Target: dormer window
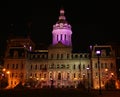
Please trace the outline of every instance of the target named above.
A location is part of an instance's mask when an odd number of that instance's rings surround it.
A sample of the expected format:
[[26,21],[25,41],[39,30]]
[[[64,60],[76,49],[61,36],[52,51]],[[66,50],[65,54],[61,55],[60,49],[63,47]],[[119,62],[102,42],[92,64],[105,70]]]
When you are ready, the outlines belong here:
[[105,50],[101,50],[101,56],[105,57],[106,55],[106,51]]

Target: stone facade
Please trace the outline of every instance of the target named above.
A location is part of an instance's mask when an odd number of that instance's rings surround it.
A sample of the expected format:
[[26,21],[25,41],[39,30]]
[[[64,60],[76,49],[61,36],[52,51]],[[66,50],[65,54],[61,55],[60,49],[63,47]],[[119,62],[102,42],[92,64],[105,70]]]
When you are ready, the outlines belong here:
[[[53,27],[53,32],[52,30],[53,38],[53,43],[46,49],[41,49],[37,50],[35,49],[35,45],[29,37],[27,38],[13,38],[8,41],[7,47],[4,60],[4,67],[8,70],[10,71],[9,78],[9,87],[11,88],[15,87],[18,83],[22,82],[23,84],[32,79],[36,82],[34,85],[36,87],[53,86],[57,88],[60,87],[72,87],[77,88],[79,83],[81,83],[87,88],[92,88],[96,89],[99,88],[99,78],[98,76],[100,75],[101,82],[101,87],[104,88],[106,81],[112,78],[116,79],[116,60],[114,52],[111,46],[109,45],[96,45],[91,48],[90,53],[72,53],[72,44],[71,39],[72,33],[71,26],[66,20],[63,9],[61,9],[60,12],[60,16],[58,21]],[[98,64],[98,57],[96,54],[96,50],[100,50],[101,51],[101,55],[99,57],[100,64]],[[98,71],[98,65],[100,65],[100,74]]]

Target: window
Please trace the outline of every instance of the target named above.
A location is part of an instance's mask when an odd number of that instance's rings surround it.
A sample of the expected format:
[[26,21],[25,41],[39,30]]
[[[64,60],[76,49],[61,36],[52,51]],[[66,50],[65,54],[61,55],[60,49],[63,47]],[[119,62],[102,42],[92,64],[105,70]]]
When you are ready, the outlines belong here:
[[71,55],[71,58],[73,58],[73,55]]
[[62,33],[61,35],[61,41],[62,39]]
[[12,79],[14,77],[14,73],[12,73]]
[[98,64],[96,62],[95,64],[95,68],[97,69],[98,68]]
[[105,68],[107,68],[107,63],[105,63]]
[[39,76],[41,79],[41,72]]
[[73,69],[77,68],[76,67],[76,65],[73,65]]
[[110,66],[111,70],[113,67],[113,63],[111,63]]
[[53,54],[51,54],[51,59],[53,59]]
[[24,74],[22,73],[21,72],[20,77],[23,78]]
[[40,65],[40,71],[42,69],[42,65]]
[[23,64],[21,64],[21,69],[23,69]]
[[37,58],[40,58],[40,55],[38,55]]
[[47,65],[45,63],[45,68],[43,69],[47,70]]
[[18,69],[18,64],[16,64],[16,69]]
[[103,63],[101,63],[101,68],[103,68]]
[[81,69],[81,64],[79,64],[78,67],[78,69]]
[[37,73],[35,73],[35,77],[37,77]]
[[13,83],[13,81],[11,81],[11,86]]
[[18,76],[17,72],[15,76],[17,79],[17,74]]
[[61,54],[61,60],[63,58],[63,54]]
[[7,69],[9,69],[9,64],[7,64]]
[[67,79],[71,78],[70,77],[69,73],[67,73]]
[[35,58],[35,56],[34,54],[32,58]]
[[98,73],[96,71],[96,76],[98,76]]
[[31,72],[30,77],[32,77],[32,73]]
[[66,39],[66,33],[65,35],[65,41]]
[[80,72],[78,75],[78,78],[82,77],[81,76]]
[[82,58],[82,55],[80,55],[80,58]]
[[68,69],[69,68],[69,64],[67,64],[66,68]]
[[67,54],[67,59],[69,59],[69,54]]
[[59,64],[57,64],[57,68],[59,68]]
[[58,80],[61,80],[61,73],[58,73]]
[[57,41],[59,41],[58,38],[58,34],[57,37]]
[[37,63],[35,66],[35,70],[37,70]]
[[33,67],[31,64],[31,69],[32,71],[32,67]]
[[46,74],[44,74],[44,78],[46,78]]
[[44,55],[42,55],[43,60],[44,59]]
[[83,64],[83,69],[85,69],[85,64]]
[[90,68],[90,67],[89,63],[87,67]]
[[85,55],[85,58],[87,58],[87,55]]
[[74,78],[76,78],[76,74],[74,72]]
[[54,68],[54,64],[51,64],[50,67],[52,70]]
[[75,58],[78,58],[78,55],[75,55]]
[[57,60],[59,58],[59,54],[57,54]]
[[52,78],[52,73],[50,73],[50,78]]
[[13,64],[12,64],[12,68],[13,70],[15,65]]
[[61,68],[65,68],[65,65],[63,64],[61,64]]

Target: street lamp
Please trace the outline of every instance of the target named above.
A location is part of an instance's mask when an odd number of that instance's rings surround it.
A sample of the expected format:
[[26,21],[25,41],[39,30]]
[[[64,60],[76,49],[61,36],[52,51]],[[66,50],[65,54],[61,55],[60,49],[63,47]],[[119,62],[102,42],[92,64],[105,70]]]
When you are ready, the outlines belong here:
[[85,74],[83,74],[83,84],[85,88]]
[[105,70],[106,74],[105,77],[107,82],[108,76],[108,69],[107,68]]
[[92,45],[89,46],[90,50],[90,57],[89,55],[90,63],[90,88],[93,88],[93,74],[92,61]]
[[8,80],[8,85],[10,85],[10,71],[6,71],[7,76]]
[[85,68],[87,69],[87,76],[88,88],[88,93],[89,91],[89,67]]
[[3,68],[2,71],[5,72],[6,70],[7,69]]
[[100,71],[100,62],[99,58],[101,53],[100,50],[97,50],[96,53],[98,57],[98,66],[99,78],[99,94],[101,95],[102,94],[101,89],[101,84]]
[[6,77],[5,76],[6,69],[5,68],[2,69],[3,73],[2,76]]

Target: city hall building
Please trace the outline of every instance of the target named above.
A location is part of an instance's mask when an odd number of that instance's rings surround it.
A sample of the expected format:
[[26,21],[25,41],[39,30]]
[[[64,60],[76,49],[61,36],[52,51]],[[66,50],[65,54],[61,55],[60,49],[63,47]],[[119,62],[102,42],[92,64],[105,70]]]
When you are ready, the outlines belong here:
[[[72,33],[71,26],[66,20],[63,9],[61,9],[59,19],[53,27],[52,34],[52,43],[49,47],[45,49],[41,48],[39,49],[35,49],[35,44],[31,39],[30,37],[24,38],[20,37],[12,38],[7,41],[7,45],[5,53],[4,64],[4,68],[10,72],[8,75],[8,79],[9,85],[10,88],[14,88],[17,84],[21,82],[24,84],[29,80],[31,79],[37,82],[34,87],[40,87],[40,88],[53,85],[56,88],[68,87],[72,87],[77,88],[79,83],[83,83],[87,89],[88,87],[92,88],[97,89],[101,86],[101,88],[104,88],[107,81],[112,78],[112,79],[116,79],[116,60],[114,51],[111,46],[112,45],[98,45],[90,46],[90,52],[82,53],[73,53],[72,50],[72,39],[71,41]],[[99,52],[98,54],[95,52]]]

